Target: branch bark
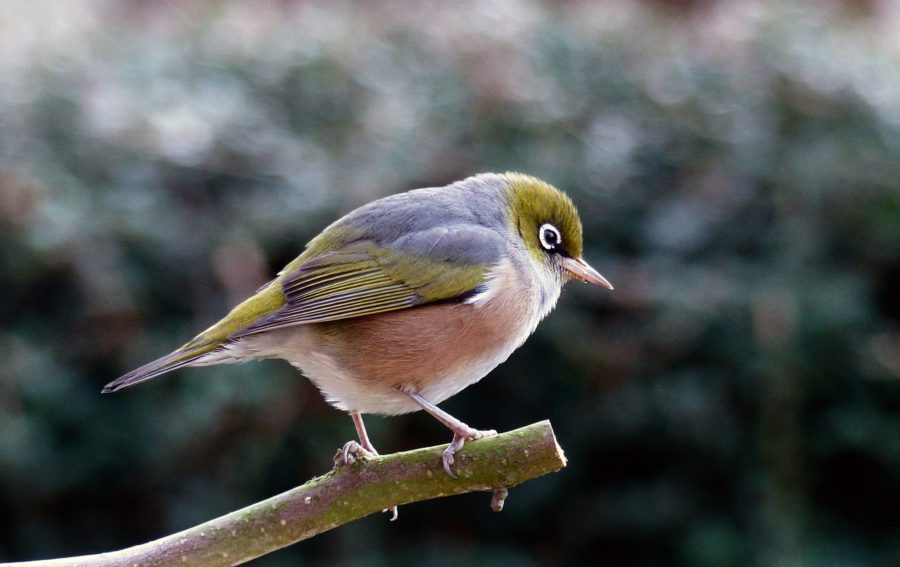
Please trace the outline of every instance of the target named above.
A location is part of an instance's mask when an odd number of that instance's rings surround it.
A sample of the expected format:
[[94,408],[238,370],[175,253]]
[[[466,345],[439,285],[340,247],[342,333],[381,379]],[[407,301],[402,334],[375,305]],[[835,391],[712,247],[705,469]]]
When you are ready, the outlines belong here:
[[361,460],[349,466],[337,468],[294,489],[183,531],[154,541],[117,551],[86,556],[19,563],[14,565],[36,567],[117,566],[131,565],[152,566],[183,564],[206,566],[236,565],[308,538],[359,518],[397,505],[474,491],[493,492],[492,509],[501,510],[507,489],[532,478],[556,471],[565,466],[565,457],[556,440],[549,421],[542,421],[510,432],[468,443],[456,457],[457,481],[448,477],[441,467],[441,452],[446,446],[432,447]]

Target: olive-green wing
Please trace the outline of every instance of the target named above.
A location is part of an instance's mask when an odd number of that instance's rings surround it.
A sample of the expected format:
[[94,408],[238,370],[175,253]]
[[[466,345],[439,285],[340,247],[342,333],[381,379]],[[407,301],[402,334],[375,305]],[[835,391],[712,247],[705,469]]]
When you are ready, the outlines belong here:
[[[369,241],[356,242],[336,251],[327,252],[304,263],[294,271],[283,274],[279,279],[285,302],[278,310],[231,335],[230,339],[289,326],[347,319],[409,308],[437,301],[461,301],[477,291],[493,263],[485,264],[473,261],[464,255],[441,253],[448,246],[458,246],[459,235],[452,235],[440,228],[438,235],[432,231],[421,236],[432,241],[431,248],[403,246],[386,248]],[[483,249],[478,258],[484,257]]]

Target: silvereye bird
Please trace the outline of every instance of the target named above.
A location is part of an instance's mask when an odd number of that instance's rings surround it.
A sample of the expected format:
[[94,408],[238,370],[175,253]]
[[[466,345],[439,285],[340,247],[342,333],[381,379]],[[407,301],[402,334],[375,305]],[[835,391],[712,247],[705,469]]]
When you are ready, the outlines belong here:
[[466,442],[495,433],[471,428],[435,405],[481,379],[520,346],[555,305],[565,282],[575,279],[613,289],[612,285],[582,259],[582,226],[574,204],[563,192],[536,178],[516,173],[477,175],[444,187],[419,189],[378,199],[342,217],[309,242],[304,251],[270,282],[219,321],[176,350],[107,384],[102,392],[113,392],[179,368],[273,358],[285,359],[304,373],[321,391],[329,403],[351,415],[360,441],[344,445],[344,460],[349,452],[378,455],[365,430],[361,414],[397,415],[424,409],[451,430],[454,438],[443,454],[443,467],[451,478],[454,456]]

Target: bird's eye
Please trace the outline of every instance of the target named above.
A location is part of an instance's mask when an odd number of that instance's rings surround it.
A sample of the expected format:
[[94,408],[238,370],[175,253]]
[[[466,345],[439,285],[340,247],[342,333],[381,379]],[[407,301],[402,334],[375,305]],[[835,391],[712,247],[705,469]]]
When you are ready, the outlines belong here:
[[559,230],[554,226],[552,224],[546,223],[539,228],[539,238],[543,248],[548,251],[553,251],[559,246],[562,240]]

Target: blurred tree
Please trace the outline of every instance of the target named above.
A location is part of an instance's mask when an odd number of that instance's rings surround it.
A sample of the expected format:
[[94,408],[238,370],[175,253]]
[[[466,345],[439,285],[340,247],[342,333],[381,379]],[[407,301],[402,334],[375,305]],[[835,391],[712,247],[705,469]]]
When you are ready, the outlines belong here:
[[[332,450],[352,435],[352,426],[288,366],[274,363],[190,371],[117,396],[100,397],[101,385],[201,330],[297,254],[306,240],[343,212],[386,193],[447,182],[484,170],[520,170],[542,176],[571,193],[586,221],[587,257],[618,286],[612,298],[576,286],[528,343],[490,377],[446,406],[475,426],[505,429],[550,417],[571,462],[566,471],[515,490],[499,519],[476,497],[409,506],[395,525],[374,517],[285,550],[259,563],[432,564],[785,564],[894,565],[900,562],[900,185],[900,10],[890,1],[802,3],[767,0],[704,2],[391,2],[117,3],[94,0],[77,4],[13,1],[0,6],[0,502],[13,521],[0,536],[0,560],[14,560],[110,550],[168,533],[288,488],[329,467]],[[389,451],[444,441],[432,420],[413,415],[370,424],[379,447]]]

